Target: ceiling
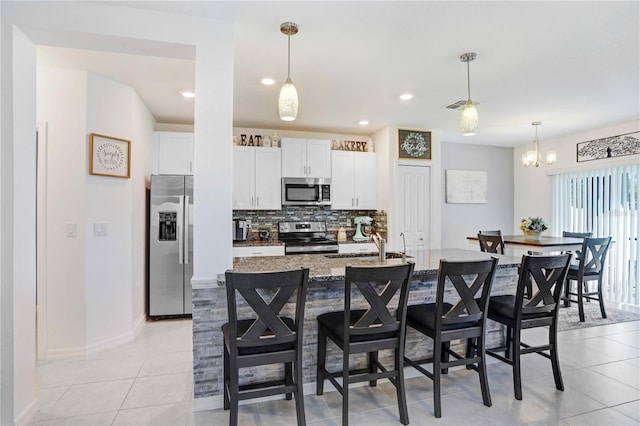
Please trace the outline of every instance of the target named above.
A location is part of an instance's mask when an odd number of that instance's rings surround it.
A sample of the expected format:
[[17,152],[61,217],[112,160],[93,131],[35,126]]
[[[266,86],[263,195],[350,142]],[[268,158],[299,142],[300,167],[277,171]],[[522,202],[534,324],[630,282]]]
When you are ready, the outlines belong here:
[[[640,2],[579,1],[559,2],[362,1],[344,2],[314,2],[184,1],[142,2],[121,1],[106,3],[123,7],[135,7],[212,18],[234,20],[235,42],[234,87],[234,126],[368,135],[388,126],[439,130],[442,141],[513,147],[532,141],[534,134],[533,121],[543,121],[538,131],[541,140],[640,119]],[[39,46],[38,64],[86,69],[133,86],[159,123],[193,124],[193,101],[180,97],[180,90],[195,88],[193,54],[158,57],[160,49],[151,49],[143,55]],[[297,22],[300,32],[291,38],[291,77],[298,90],[300,106],[296,121],[281,122],[276,109],[279,90],[287,74],[287,37],[279,32],[281,22]],[[477,59],[470,63],[471,99],[479,104],[480,127],[477,136],[462,136],[458,127],[460,112],[444,108],[447,104],[467,98],[467,67],[458,57],[465,52],[477,52]],[[264,86],[259,81],[265,76],[277,80],[274,86]],[[415,98],[401,102],[399,95],[408,91]],[[357,124],[362,118],[370,121],[366,127]]]

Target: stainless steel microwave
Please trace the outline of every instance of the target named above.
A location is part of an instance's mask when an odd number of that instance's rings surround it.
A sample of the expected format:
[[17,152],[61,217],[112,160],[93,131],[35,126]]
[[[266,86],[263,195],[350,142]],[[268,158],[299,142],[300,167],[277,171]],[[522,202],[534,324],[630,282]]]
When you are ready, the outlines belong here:
[[331,190],[330,179],[326,178],[314,178],[310,179],[302,178],[282,178],[282,206],[308,205],[319,206],[331,205]]

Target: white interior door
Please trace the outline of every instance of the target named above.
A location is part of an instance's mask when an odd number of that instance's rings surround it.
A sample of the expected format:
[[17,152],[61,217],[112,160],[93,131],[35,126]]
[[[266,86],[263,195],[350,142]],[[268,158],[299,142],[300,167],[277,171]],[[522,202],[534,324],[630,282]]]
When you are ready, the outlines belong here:
[[[396,175],[397,225],[398,234],[403,232],[405,237],[407,254],[414,255],[416,251],[429,249],[430,231],[430,167],[402,165],[396,167]],[[402,249],[401,237],[398,247]]]

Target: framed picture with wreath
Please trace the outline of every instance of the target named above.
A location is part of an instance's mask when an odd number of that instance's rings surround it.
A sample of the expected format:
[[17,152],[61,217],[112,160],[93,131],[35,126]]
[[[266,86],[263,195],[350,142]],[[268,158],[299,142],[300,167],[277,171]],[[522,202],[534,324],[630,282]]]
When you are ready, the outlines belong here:
[[397,129],[398,155],[399,159],[412,159],[431,160],[432,158],[431,141],[431,132],[427,131],[410,129]]
[[91,175],[97,175],[124,178],[130,178],[130,141],[114,137],[91,133],[90,136],[90,146],[89,171]]

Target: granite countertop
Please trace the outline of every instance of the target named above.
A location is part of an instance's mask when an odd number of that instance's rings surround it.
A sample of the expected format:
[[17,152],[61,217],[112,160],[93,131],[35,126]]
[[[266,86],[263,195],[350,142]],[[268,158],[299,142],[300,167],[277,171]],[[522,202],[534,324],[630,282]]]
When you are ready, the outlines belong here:
[[[339,280],[344,279],[346,265],[359,266],[368,266],[383,265],[377,258],[376,254],[370,256],[348,255],[350,254],[339,255],[311,254],[304,254],[300,255],[275,256],[267,257],[237,257],[233,259],[233,270],[237,272],[253,272],[287,270],[302,267],[310,268],[309,282],[317,282]],[[483,252],[460,249],[437,249],[421,251],[414,257],[408,257],[408,260],[415,262],[414,276],[433,274],[438,271],[440,258],[455,261],[490,259],[491,255]],[[499,268],[518,267],[522,258],[503,255],[492,255],[499,258]],[[391,265],[403,263],[401,258],[387,260],[384,264]],[[221,274],[220,284],[224,284],[224,275]]]

